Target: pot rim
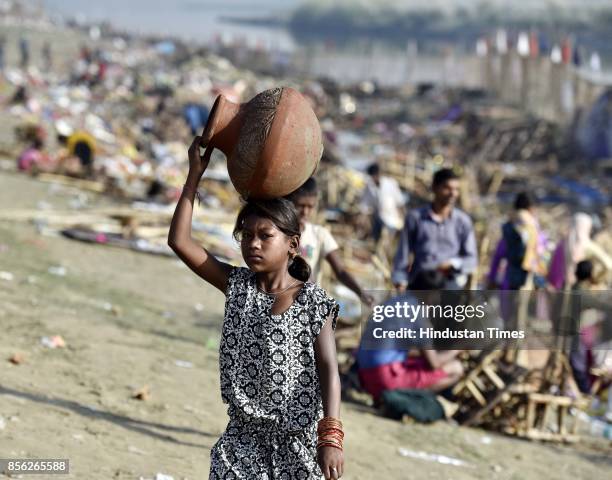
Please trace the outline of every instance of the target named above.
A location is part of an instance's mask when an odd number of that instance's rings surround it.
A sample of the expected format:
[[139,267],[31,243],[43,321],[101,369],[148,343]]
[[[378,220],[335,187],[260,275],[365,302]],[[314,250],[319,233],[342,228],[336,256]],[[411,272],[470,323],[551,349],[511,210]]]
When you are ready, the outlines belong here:
[[214,135],[216,131],[221,115],[218,114],[224,109],[227,100],[223,94],[219,94],[216,99],[210,112],[208,121],[203,131],[202,136],[202,146],[206,147]]

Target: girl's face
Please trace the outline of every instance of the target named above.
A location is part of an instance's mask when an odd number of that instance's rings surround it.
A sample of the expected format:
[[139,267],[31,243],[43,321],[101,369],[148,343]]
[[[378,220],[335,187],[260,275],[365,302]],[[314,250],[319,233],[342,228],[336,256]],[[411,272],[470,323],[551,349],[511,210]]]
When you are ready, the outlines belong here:
[[245,220],[244,227],[240,235],[241,243],[241,251],[244,259],[248,267],[254,272],[268,272],[282,269],[287,267],[290,252],[296,252],[299,245],[298,237],[289,237],[279,230],[271,220],[251,215]]

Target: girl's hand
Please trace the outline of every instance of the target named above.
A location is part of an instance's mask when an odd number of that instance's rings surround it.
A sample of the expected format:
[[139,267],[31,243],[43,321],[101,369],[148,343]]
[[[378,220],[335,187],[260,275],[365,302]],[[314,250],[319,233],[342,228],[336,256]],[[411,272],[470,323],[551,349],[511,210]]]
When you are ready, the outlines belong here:
[[206,148],[204,155],[201,155],[200,148],[204,148],[201,144],[202,140],[202,136],[196,136],[193,141],[188,151],[189,159],[189,174],[195,176],[199,180],[208,166],[213,148]]
[[317,450],[317,461],[326,480],[332,479],[336,480],[342,477],[344,461],[343,451],[335,447],[323,446]]

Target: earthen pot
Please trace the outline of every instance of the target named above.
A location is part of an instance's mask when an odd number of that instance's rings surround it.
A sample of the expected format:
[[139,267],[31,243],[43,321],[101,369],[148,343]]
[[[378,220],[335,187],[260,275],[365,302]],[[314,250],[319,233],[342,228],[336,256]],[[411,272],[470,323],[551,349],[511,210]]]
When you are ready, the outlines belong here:
[[243,198],[271,198],[283,196],[297,189],[315,172],[323,150],[321,129],[317,118],[305,97],[292,88],[284,87],[263,91],[246,103],[236,104],[219,95],[214,104],[203,134],[203,143],[208,149],[217,148],[226,155],[229,176],[234,186]]

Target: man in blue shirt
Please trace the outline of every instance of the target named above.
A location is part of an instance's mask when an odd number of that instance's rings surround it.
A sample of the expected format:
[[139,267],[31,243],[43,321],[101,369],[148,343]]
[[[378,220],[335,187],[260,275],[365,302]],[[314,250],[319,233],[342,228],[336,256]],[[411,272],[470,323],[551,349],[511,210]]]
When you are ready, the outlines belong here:
[[432,186],[434,197],[432,204],[411,211],[407,214],[394,261],[392,276],[393,283],[399,292],[405,291],[420,271],[439,271],[446,278],[444,289],[457,289],[466,287],[468,275],[474,271],[478,263],[476,242],[472,222],[467,214],[455,206],[459,193],[459,177],[450,169],[442,169],[434,174]]

